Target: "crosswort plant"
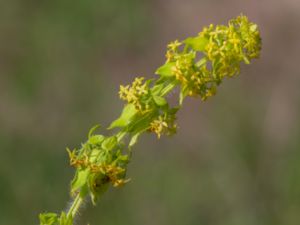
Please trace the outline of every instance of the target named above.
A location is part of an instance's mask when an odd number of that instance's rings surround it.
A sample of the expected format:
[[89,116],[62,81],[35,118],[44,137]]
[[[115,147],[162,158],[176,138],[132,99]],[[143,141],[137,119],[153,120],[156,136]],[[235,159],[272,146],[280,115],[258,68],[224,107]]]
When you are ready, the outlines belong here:
[[[246,16],[241,15],[229,21],[228,25],[211,25],[203,29],[197,36],[188,38],[182,41],[177,40],[167,45],[166,62],[155,71],[157,78],[147,80],[143,77],[135,78],[132,84],[120,86],[119,97],[126,103],[119,118],[112,122],[108,128],[115,131],[113,135],[107,136],[95,133],[98,126],[93,127],[89,132],[87,141],[77,149],[67,149],[70,160],[70,165],[75,168],[76,172],[71,184],[72,204],[68,210],[59,214],[53,213],[43,213],[39,215],[41,225],[72,225],[74,220],[85,198],[90,196],[92,203],[96,205],[97,199],[107,191],[109,187],[120,187],[131,180],[126,177],[127,167],[132,155],[132,148],[136,143],[141,134],[148,132],[154,132],[159,139],[162,135],[172,135],[177,131],[176,112],[180,109],[185,98],[189,96],[199,98],[203,101],[216,94],[217,88],[225,78],[235,77],[239,74],[241,63],[249,64],[252,59],[259,57],[261,48],[261,40],[257,25],[249,21]],[[175,88],[179,89],[178,103],[175,107],[168,104],[167,96]]]

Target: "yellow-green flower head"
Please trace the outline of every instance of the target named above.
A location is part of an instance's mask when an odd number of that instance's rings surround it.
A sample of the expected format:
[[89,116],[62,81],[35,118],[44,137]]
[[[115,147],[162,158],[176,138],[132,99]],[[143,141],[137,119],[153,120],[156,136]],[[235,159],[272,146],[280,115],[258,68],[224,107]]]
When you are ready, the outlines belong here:
[[143,77],[138,77],[133,81],[131,86],[129,85],[126,86],[120,85],[119,97],[123,100],[128,102],[130,105],[130,103],[133,104],[138,111],[143,112],[148,109],[149,106],[142,101],[143,96],[146,96],[149,92],[149,88],[147,83],[143,83],[144,79]]
[[157,135],[158,138],[162,137],[160,136],[163,135],[171,135],[175,133],[176,133],[177,128],[177,124],[175,123],[176,119],[176,118],[175,114],[169,114],[165,113],[167,114],[161,115],[158,118],[153,120],[150,124],[148,131],[153,132]]
[[176,41],[170,43],[167,47],[166,59],[166,63],[155,72],[161,76],[174,76],[181,86],[181,101],[186,96],[199,96],[203,101],[215,94],[217,86],[221,83],[224,77],[231,77],[240,73],[240,65],[242,62],[249,64],[251,59],[259,57],[261,48],[261,40],[257,25],[249,21],[246,16],[241,15],[235,19],[229,21],[228,26],[220,25],[215,26],[211,24],[210,26],[206,27],[200,32],[198,36],[188,38],[182,42]]
[[203,52],[209,61],[211,61],[213,69],[213,75],[221,79],[225,76],[233,76],[239,73],[240,69],[240,63],[244,62],[249,65],[251,59],[259,57],[260,52],[261,48],[261,41],[258,29],[256,24],[250,22],[246,16],[240,16],[235,19],[231,20],[227,26],[219,25],[217,26],[211,25],[198,34],[201,38],[205,38],[208,42],[205,47]]

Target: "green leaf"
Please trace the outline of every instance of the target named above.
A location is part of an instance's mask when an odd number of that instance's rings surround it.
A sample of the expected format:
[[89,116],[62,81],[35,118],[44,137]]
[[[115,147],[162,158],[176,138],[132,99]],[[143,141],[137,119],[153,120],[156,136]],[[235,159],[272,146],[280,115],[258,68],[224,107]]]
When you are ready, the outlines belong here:
[[140,136],[141,132],[139,132],[135,134],[131,137],[129,144],[129,148],[130,148],[137,143],[138,137]]
[[165,98],[158,96],[153,96],[153,99],[155,103],[159,106],[163,106],[167,104],[167,102]]
[[59,225],[58,215],[55,213],[41,213],[40,215],[39,213],[40,225]]
[[125,106],[120,117],[116,120],[112,122],[108,129],[112,129],[116,127],[124,127],[128,125],[131,121],[135,114],[136,114],[137,110],[136,110],[134,105],[133,104],[129,104]]
[[94,145],[101,144],[104,139],[104,136],[102,135],[94,135],[90,137],[88,141],[88,143]]
[[181,107],[173,107],[175,108],[171,108],[168,110],[168,114],[172,115],[176,115],[179,110]]
[[136,133],[145,131],[149,128],[149,124],[153,121],[154,118],[158,116],[158,111],[155,111],[147,115],[145,115],[141,117],[129,126],[128,129],[129,132]]
[[152,95],[159,95],[163,88],[164,88],[164,84],[157,84],[159,85],[155,85],[151,90]]
[[80,192],[80,196],[81,198],[85,198],[88,194],[89,192],[88,183],[86,183],[81,187]]
[[160,67],[156,70],[155,74],[163,76],[173,76],[173,72],[172,70],[175,65],[175,62],[170,62],[168,63],[167,63]]
[[182,105],[184,99],[188,94],[188,88],[186,87],[182,87],[180,91],[179,100],[179,104]]
[[101,153],[103,153],[102,149],[101,148],[98,148],[101,147],[100,145],[99,147],[97,148],[95,148],[90,151],[89,156],[89,162],[93,163],[97,162],[97,160],[99,157]]
[[194,50],[197,51],[204,51],[206,46],[208,42],[208,39],[207,39],[203,37],[191,37],[187,38],[184,42],[186,44]]
[[119,155],[117,159],[118,163],[122,162],[123,164],[127,164],[129,161],[129,156],[127,155]]
[[149,79],[145,81],[145,85],[148,87],[155,79]]
[[90,177],[89,182],[90,195],[92,202],[93,205],[96,205],[96,203],[99,197],[101,197],[108,189],[109,185],[109,181],[107,178],[107,176],[100,173],[101,174],[94,174]]
[[88,134],[88,138],[91,138],[93,134],[100,126],[98,123],[97,125],[93,126],[90,130]]
[[109,137],[105,139],[102,143],[101,147],[105,150],[109,151],[113,149],[116,145],[118,142],[117,137],[113,136],[111,137]]
[[71,225],[73,224],[73,220],[72,216],[68,216],[67,218],[67,216],[64,211],[63,213],[62,211],[60,219],[60,223],[58,224],[63,225]]
[[90,173],[91,172],[87,169],[78,169],[76,172],[74,179],[72,180],[71,187],[71,193],[73,193],[80,189],[82,187],[87,183],[88,177]]

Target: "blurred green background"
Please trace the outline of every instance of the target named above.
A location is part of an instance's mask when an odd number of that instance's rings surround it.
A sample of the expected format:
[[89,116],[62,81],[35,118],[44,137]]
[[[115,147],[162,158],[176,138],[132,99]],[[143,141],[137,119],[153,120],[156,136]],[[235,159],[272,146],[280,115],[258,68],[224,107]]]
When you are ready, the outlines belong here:
[[217,95],[204,104],[196,99],[188,99],[178,116],[180,129],[177,135],[171,138],[165,137],[158,141],[154,135],[145,135],[136,146],[128,174],[133,180],[121,189],[112,189],[102,198],[96,208],[87,203],[78,224],[133,225],[183,225],[298,225],[300,221],[300,81],[299,73],[300,31],[300,2],[296,0],[249,0],[244,1],[230,0],[170,0],[158,1],[126,0],[74,1],[60,0],[44,1],[0,0],[0,225],[27,225],[38,224],[37,214],[43,211],[59,211],[68,207],[69,196],[68,189],[74,171],[68,165],[68,159],[65,147],[75,148],[85,141],[87,132],[93,125],[100,123],[105,127],[120,114],[122,104],[117,95],[119,84],[129,83],[137,74],[153,78],[153,71],[164,62],[165,46],[169,41],[197,34],[204,25],[225,23],[242,12],[259,25],[263,41],[262,59],[255,60],[251,66],[243,67],[240,78],[224,82]]

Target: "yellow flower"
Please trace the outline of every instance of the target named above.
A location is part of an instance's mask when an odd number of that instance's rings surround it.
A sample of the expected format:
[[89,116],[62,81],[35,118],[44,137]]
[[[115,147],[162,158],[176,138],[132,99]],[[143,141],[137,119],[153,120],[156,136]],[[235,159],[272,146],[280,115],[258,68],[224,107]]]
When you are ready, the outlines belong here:
[[132,82],[131,86],[129,85],[126,86],[120,85],[119,95],[120,99],[121,99],[128,102],[128,103],[132,103],[135,107],[140,113],[144,113],[148,110],[149,106],[141,101],[141,98],[149,93],[149,88],[147,84],[145,82],[143,85],[144,77],[138,77]]
[[174,41],[168,44],[167,48],[168,46],[168,50],[169,49],[173,51],[177,51],[175,50],[179,49],[177,48],[183,44],[177,40]]
[[150,128],[148,129],[152,132],[156,133],[158,138],[160,138],[162,134],[163,134],[165,129],[168,128],[168,123],[163,120],[162,116],[159,116],[159,118],[155,120],[153,120],[150,124]]

